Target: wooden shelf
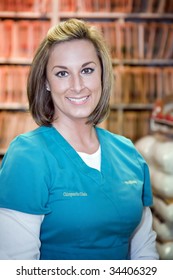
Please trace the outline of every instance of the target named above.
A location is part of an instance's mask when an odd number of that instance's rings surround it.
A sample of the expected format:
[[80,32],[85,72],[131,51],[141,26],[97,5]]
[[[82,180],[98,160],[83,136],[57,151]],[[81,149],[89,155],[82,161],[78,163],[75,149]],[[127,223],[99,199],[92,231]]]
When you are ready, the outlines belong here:
[[135,103],[131,104],[118,104],[110,105],[111,110],[152,110],[153,108],[153,104],[142,104]]
[[22,111],[27,111],[28,109],[28,105],[26,105],[18,103],[0,103],[0,110],[7,110]]
[[100,19],[108,19],[106,20],[113,19],[160,19],[160,18],[164,20],[167,19],[173,19],[173,14],[169,13],[160,14],[156,13],[124,13],[106,12],[60,12],[59,14],[59,18],[67,18],[71,17],[89,19],[95,19],[93,18]]
[[2,19],[11,18],[30,19],[38,19],[49,20],[51,19],[51,15],[50,13],[46,13],[44,14],[43,12],[43,14],[39,12],[20,12],[16,11],[18,12],[12,11],[0,11],[0,18]]
[[8,58],[4,58],[0,57],[0,64],[13,64],[26,65],[30,65],[32,61],[32,59],[26,58],[18,58],[16,57],[12,58],[14,57]]
[[[93,12],[77,11],[79,12],[71,11],[66,11],[68,12],[60,11],[55,11],[59,18],[59,19],[64,18],[69,18],[73,17],[80,18],[87,18],[94,19],[92,18],[103,19],[154,19],[161,19],[165,20],[168,19],[173,19],[173,14],[171,13],[149,13],[145,12],[139,13],[131,12],[133,13],[112,12],[107,11],[105,12]],[[43,19],[48,20],[52,19],[53,13],[43,13],[35,11],[31,12],[9,11],[0,11],[0,18],[22,18],[27,19],[25,18],[32,19]],[[57,4],[55,1],[55,8]]]
[[161,65],[166,66],[172,66],[173,64],[173,59],[113,59],[112,61],[113,65],[134,65],[138,66],[139,64],[139,66],[143,65],[146,66],[157,66]]

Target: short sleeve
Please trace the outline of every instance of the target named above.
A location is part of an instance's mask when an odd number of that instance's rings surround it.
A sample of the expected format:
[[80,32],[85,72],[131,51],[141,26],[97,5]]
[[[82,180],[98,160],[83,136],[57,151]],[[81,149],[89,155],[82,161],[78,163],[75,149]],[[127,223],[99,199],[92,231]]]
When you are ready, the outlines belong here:
[[142,156],[138,151],[137,153],[137,158],[140,165],[142,169],[143,175],[143,192],[142,197],[144,206],[152,206],[153,202],[153,197],[151,183],[150,179],[150,175],[149,168],[146,162]]
[[32,214],[45,214],[50,212],[50,210],[47,206],[49,196],[50,172],[45,156],[43,148],[34,142],[32,138],[26,137],[22,135],[13,140],[8,149],[8,150],[3,159],[0,171],[0,208],[6,208]]

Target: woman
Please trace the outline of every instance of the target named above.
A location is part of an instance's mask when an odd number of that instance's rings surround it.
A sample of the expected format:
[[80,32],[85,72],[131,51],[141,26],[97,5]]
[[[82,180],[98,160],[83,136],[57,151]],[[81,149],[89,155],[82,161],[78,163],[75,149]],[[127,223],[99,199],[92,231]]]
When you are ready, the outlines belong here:
[[157,259],[158,255],[155,248],[155,233],[152,229],[152,216],[149,207],[152,203],[152,193],[150,185],[148,168],[143,159],[136,150],[130,140],[97,127],[100,122],[107,116],[109,108],[109,100],[113,85],[113,81],[111,59],[103,38],[95,28],[78,19],[71,19],[51,28],[37,51],[33,61],[27,87],[30,110],[40,128],[19,136],[12,142],[3,160],[0,175],[0,225],[1,229],[0,248],[1,259],[99,259]]

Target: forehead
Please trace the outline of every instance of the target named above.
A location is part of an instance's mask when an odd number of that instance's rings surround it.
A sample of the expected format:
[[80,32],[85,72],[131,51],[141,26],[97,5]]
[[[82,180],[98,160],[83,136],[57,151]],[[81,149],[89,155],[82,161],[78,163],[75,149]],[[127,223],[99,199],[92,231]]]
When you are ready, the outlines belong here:
[[49,61],[52,61],[52,63],[55,59],[59,61],[65,61],[73,59],[79,60],[80,59],[94,59],[98,60],[97,52],[94,45],[91,41],[83,39],[74,39],[74,40],[62,42],[55,44],[52,48],[51,53],[50,51]]

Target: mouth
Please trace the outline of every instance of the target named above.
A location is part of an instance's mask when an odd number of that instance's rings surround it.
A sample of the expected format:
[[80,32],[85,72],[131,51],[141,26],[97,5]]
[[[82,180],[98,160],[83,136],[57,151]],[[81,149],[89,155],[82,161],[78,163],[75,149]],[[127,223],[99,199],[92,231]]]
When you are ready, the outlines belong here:
[[72,104],[79,105],[85,104],[89,98],[89,95],[84,97],[79,98],[78,96],[78,98],[72,97],[66,97]]

